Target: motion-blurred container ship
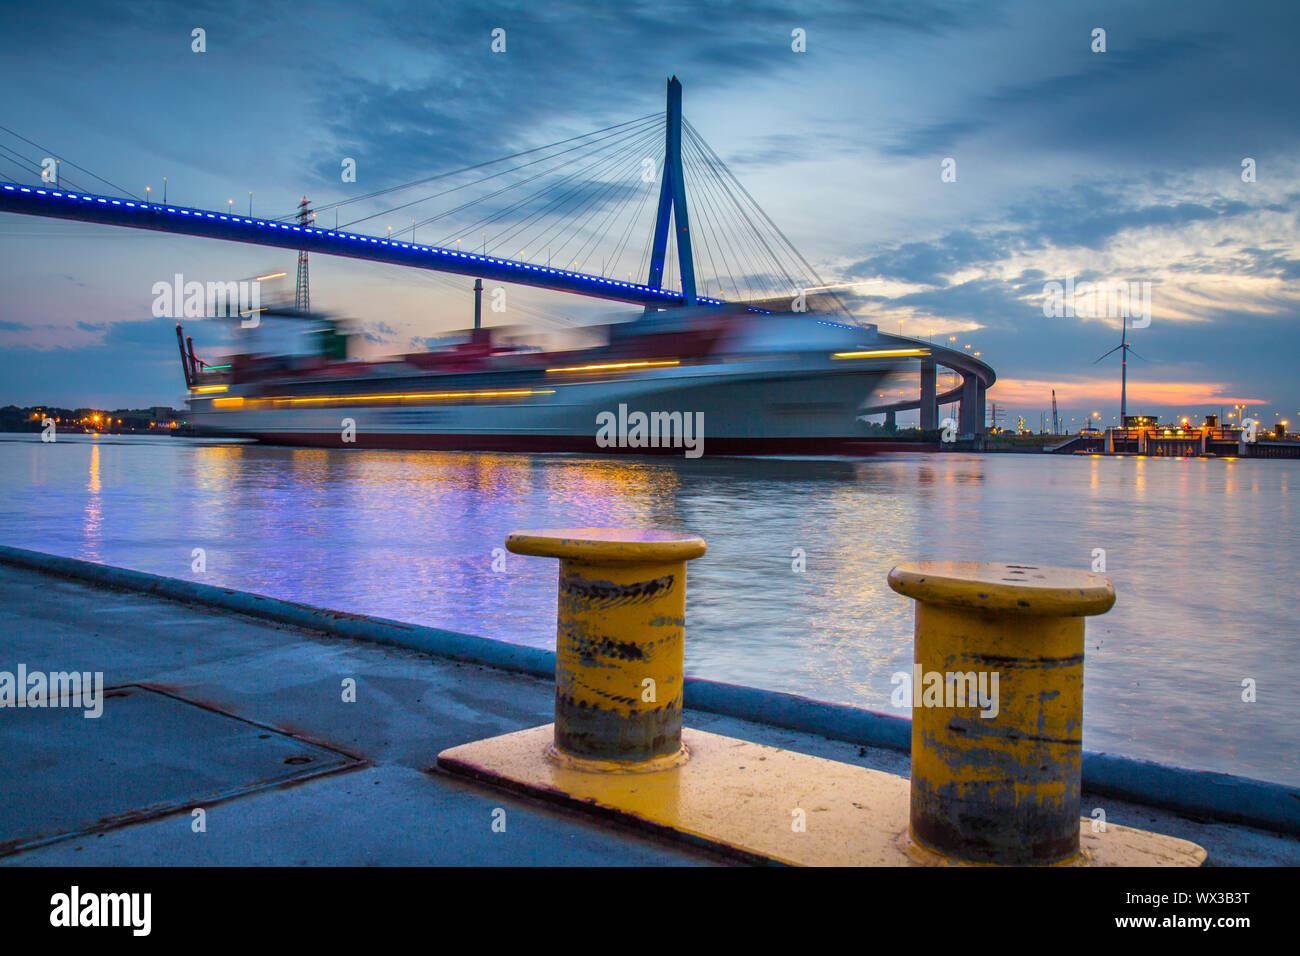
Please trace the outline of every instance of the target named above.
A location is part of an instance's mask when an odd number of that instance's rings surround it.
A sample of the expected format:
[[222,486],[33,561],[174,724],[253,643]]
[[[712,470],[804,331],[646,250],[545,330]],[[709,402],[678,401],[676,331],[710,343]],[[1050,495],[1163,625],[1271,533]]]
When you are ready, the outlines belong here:
[[348,360],[347,339],[334,320],[317,319],[318,344],[311,356],[237,354],[219,367],[203,363],[178,325],[177,333],[190,399],[189,422],[202,434],[253,438],[270,443],[301,446],[655,454],[683,454],[682,434],[707,454],[778,455],[860,454],[872,450],[857,419],[881,381],[922,351],[882,345],[874,328],[846,325],[810,314],[774,315],[712,307],[651,313],[628,322],[604,326],[607,342],[595,348],[548,352],[494,342],[491,328],[468,330],[458,344],[380,361]]

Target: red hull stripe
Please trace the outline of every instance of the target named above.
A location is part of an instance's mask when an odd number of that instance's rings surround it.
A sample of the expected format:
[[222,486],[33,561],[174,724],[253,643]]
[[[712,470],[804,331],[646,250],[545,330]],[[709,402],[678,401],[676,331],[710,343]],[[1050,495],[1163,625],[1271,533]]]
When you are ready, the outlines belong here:
[[[283,432],[241,435],[264,443],[305,447],[490,451],[522,453],[545,452],[574,452],[605,455],[622,454],[685,456],[685,448],[619,448],[598,446],[593,435],[573,436],[402,433],[368,434],[358,430],[354,442],[344,443],[339,433]],[[703,444],[706,455],[843,455],[860,456],[896,452],[929,452],[939,450],[936,443],[914,443],[846,437],[780,438],[706,437]]]

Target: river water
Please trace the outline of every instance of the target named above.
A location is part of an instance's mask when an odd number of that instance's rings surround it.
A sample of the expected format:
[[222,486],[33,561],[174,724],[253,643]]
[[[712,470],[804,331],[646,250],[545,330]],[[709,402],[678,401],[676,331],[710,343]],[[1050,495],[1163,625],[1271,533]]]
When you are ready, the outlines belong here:
[[[554,647],[556,563],[509,554],[494,572],[494,552],[512,530],[571,526],[649,526],[696,533],[708,541],[708,554],[689,565],[686,666],[688,674],[893,712],[891,674],[911,669],[912,603],[888,589],[885,575],[898,562],[928,558],[998,560],[1089,568],[1100,548],[1119,597],[1114,610],[1087,623],[1084,747],[1300,785],[1300,631],[1296,611],[1298,521],[1291,491],[1300,484],[1300,462],[943,454],[886,456],[868,460],[623,458],[564,455],[306,450],[162,437],[65,436],[47,445],[36,435],[0,435],[0,543],[542,647]],[[205,549],[206,572],[191,571],[195,547]],[[1245,680],[1255,681],[1256,701],[1242,701]]]

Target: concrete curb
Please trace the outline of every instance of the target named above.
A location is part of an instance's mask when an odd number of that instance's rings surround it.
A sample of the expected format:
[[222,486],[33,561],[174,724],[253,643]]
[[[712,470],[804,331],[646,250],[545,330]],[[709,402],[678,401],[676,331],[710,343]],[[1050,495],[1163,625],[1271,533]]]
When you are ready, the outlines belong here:
[[[0,545],[0,563],[116,589],[137,591],[180,602],[202,604],[297,627],[419,651],[438,656],[544,678],[554,677],[555,652],[419,625],[325,609],[255,594]],[[1085,751],[1081,767],[1085,791],[1179,812],[1197,818],[1247,825],[1300,836],[1300,788],[1221,773],[1180,768],[1128,757]],[[910,752],[911,720],[899,716],[776,692],[690,677],[685,678],[685,707],[858,744]]]
[[54,575],[85,581],[105,587],[141,592],[180,602],[202,604],[297,627],[423,651],[430,654],[543,677],[554,678],[554,652],[449,631],[380,618],[328,610],[266,596],[0,545],[0,562]]

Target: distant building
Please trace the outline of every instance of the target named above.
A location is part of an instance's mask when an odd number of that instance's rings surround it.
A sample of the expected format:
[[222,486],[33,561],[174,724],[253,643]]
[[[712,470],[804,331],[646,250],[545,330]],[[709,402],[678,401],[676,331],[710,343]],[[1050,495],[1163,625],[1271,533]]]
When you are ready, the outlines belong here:
[[1129,429],[1134,429],[1153,428],[1158,427],[1158,417],[1139,415],[1132,415],[1124,417],[1124,428]]

